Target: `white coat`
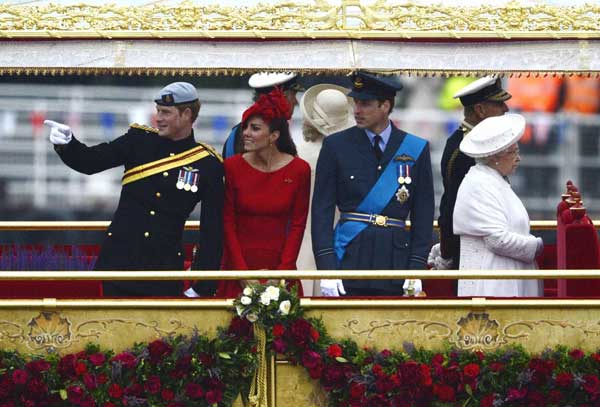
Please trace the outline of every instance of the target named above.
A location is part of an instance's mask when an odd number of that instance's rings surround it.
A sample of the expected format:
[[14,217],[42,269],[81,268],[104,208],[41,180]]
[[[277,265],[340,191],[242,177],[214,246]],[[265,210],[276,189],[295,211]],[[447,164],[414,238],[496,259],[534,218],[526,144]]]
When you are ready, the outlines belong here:
[[[460,236],[460,269],[469,270],[487,270],[536,269],[535,256],[539,239],[530,234],[529,217],[525,208],[505,178],[496,170],[483,164],[479,163],[471,168],[460,185],[454,210],[453,227],[454,233]],[[501,297],[524,296],[541,296],[541,280],[458,280],[458,296],[497,296]]]

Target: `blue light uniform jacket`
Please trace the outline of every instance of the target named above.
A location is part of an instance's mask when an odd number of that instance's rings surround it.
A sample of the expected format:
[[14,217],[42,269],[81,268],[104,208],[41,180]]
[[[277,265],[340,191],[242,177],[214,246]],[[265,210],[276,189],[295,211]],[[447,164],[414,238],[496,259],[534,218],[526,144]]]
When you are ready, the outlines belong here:
[[[380,214],[402,220],[411,220],[412,226],[410,231],[397,227],[382,227],[371,224],[350,242],[342,259],[339,263],[333,250],[334,236],[334,214],[336,205],[341,212],[353,212],[371,189],[388,163],[401,164],[394,156],[404,138],[406,133],[392,125],[392,131],[381,161],[377,161],[373,148],[364,130],[355,126],[325,138],[317,163],[312,209],[312,231],[313,249],[318,270],[344,269],[387,270],[426,269],[426,261],[432,238],[434,198],[429,146],[425,146],[412,168],[412,183],[407,186],[410,196],[406,203],[400,203],[394,195]],[[401,295],[403,280],[344,280],[346,287],[366,288],[387,291],[392,295]],[[392,186],[396,191],[400,185],[396,183]]]

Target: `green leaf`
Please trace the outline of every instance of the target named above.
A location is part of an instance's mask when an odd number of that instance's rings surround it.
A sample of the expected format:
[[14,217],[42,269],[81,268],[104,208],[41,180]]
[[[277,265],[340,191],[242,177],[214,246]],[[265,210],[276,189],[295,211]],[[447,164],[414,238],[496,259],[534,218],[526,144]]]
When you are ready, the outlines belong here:
[[470,385],[469,384],[465,384],[465,390],[467,393],[468,394],[472,397],[473,395],[472,389]]
[[67,397],[67,393],[66,389],[61,389],[59,392],[60,396],[62,400],[66,400],[68,396]]
[[224,359],[231,359],[231,356],[227,353],[224,352],[220,352],[218,353],[219,357],[220,357]]
[[337,357],[334,359],[338,362],[343,363],[348,363],[348,360],[342,357]]

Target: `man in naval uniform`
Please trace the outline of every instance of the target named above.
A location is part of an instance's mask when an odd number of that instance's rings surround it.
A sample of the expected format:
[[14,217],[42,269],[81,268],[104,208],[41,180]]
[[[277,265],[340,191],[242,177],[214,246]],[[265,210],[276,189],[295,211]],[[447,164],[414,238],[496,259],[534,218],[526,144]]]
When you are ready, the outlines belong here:
[[[298,92],[304,91],[303,87],[297,80],[297,74],[293,73],[278,73],[262,72],[251,75],[248,83],[250,87],[254,89],[254,95],[253,100],[256,101],[261,94],[268,94],[277,86],[281,88],[285,96],[291,107],[290,115],[292,115],[295,107],[298,103],[296,96]],[[224,144],[222,152],[223,160],[233,155],[244,152],[242,134],[241,123],[237,123],[231,130]]]
[[453,234],[453,212],[459,187],[465,175],[475,163],[474,159],[467,156],[459,150],[459,146],[464,137],[468,137],[469,131],[476,125],[488,117],[500,116],[507,112],[508,108],[505,102],[512,96],[502,88],[500,79],[493,76],[486,76],[471,83],[456,93],[453,97],[459,99],[464,108],[464,117],[459,128],[448,138],[441,160],[441,171],[444,189],[440,204],[440,215],[438,221],[440,232],[440,243],[433,246],[428,261],[433,268],[440,269],[459,269],[460,247],[460,237]]
[[[427,141],[398,129],[388,118],[394,106],[395,93],[403,87],[396,79],[359,72],[353,78],[353,89],[348,95],[354,99],[356,126],[329,136],[325,139],[317,162],[312,210],[312,241],[317,268],[321,270],[375,270],[387,270],[426,269],[426,259],[431,243],[434,206],[434,198],[429,147]],[[395,296],[403,294],[403,280],[343,280],[348,296]],[[333,224],[336,204],[340,212],[340,219],[334,231]],[[410,230],[404,225],[407,218],[412,222]]]
[[[75,138],[70,128],[63,124],[47,120],[45,124],[51,127],[50,138],[55,150],[66,165],[79,172],[93,174],[115,167],[124,166],[120,199],[95,265],[95,270],[183,270],[184,262],[183,232],[186,220],[198,202],[202,202],[198,243],[199,249],[192,268],[198,270],[219,270],[222,251],[222,210],[224,194],[222,159],[210,146],[195,141],[192,126],[198,115],[200,104],[195,86],[184,82],[174,82],[163,88],[156,97],[157,129],[133,124],[125,134],[108,143],[87,146]],[[104,281],[103,288],[104,296],[182,296],[182,281]],[[197,293],[211,295],[215,285],[210,282],[198,282],[193,286]]]

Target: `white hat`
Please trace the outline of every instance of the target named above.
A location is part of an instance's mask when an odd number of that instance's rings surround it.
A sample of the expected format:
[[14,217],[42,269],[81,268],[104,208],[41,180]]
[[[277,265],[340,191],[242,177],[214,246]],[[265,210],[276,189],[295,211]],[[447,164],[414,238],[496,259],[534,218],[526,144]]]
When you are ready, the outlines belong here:
[[295,73],[283,73],[263,72],[253,74],[249,79],[248,85],[253,88],[263,88],[272,87],[277,85],[281,85],[295,78],[298,75]]
[[490,156],[502,151],[518,141],[522,136],[524,132],[526,124],[524,117],[518,114],[506,114],[501,116],[491,117],[485,119],[478,124],[465,136],[460,144],[460,150],[469,157],[477,158]]
[[331,84],[320,84],[311,87],[304,93],[300,102],[300,107],[304,117],[318,132],[326,136],[353,126],[355,123],[352,112],[353,100],[345,95],[350,91],[342,86]]
[[485,77],[478,79],[459,90],[453,97],[455,99],[460,99],[462,105],[465,106],[473,105],[484,101],[503,102],[513,97],[504,89],[503,90],[500,78],[493,76],[485,76]]

